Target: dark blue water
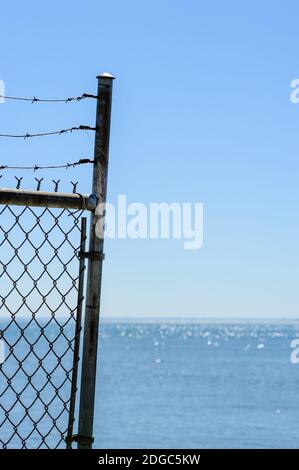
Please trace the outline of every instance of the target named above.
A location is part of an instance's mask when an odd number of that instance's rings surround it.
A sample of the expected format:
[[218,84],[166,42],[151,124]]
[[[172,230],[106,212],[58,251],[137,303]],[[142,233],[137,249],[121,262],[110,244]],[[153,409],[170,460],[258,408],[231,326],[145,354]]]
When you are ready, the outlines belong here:
[[[101,327],[95,424],[95,447],[110,448],[299,448],[299,365],[292,364],[290,359],[292,339],[299,336],[299,325],[265,324],[176,324],[105,324]],[[67,426],[66,415],[63,411],[63,403],[68,399],[69,381],[65,379],[65,370],[71,370],[71,354],[64,354],[68,341],[63,338],[54,342],[54,351],[46,355],[45,370],[51,372],[51,385],[42,390],[42,403],[39,399],[29,410],[35,421],[41,419],[34,431],[29,416],[22,421],[24,410],[18,402],[8,415],[10,420],[0,429],[0,436],[5,441],[18,423],[18,432],[10,442],[9,447],[20,447],[22,437],[26,437],[26,447],[44,446],[39,435],[47,433],[46,444],[51,447],[62,445],[61,436]],[[34,388],[30,385],[22,392],[26,379],[23,373],[18,373],[13,379],[14,388],[22,394],[22,399],[28,407],[34,401]],[[7,409],[10,401],[14,399],[14,393],[5,392],[5,381],[1,375],[0,392],[4,393],[0,399],[0,420],[5,417],[3,407]],[[32,380],[35,388],[41,388],[48,378],[44,369],[39,369]],[[31,354],[26,360],[25,369],[29,375],[38,364],[38,359]],[[17,368],[17,361],[11,356],[3,369],[12,376]],[[36,349],[37,356],[42,357],[48,350],[47,342],[42,338]],[[49,410],[56,420],[54,428],[42,404],[49,403]],[[63,356],[62,363],[64,369],[58,368],[52,373],[57,356]],[[18,341],[17,356],[26,353],[24,341]],[[59,327],[51,325],[48,333],[54,341]],[[29,330],[31,340],[38,338],[38,333],[33,324]],[[73,325],[68,324],[65,331],[67,338],[72,338]],[[10,330],[9,342],[20,333],[15,330]],[[59,391],[59,395],[55,397],[55,386]]]

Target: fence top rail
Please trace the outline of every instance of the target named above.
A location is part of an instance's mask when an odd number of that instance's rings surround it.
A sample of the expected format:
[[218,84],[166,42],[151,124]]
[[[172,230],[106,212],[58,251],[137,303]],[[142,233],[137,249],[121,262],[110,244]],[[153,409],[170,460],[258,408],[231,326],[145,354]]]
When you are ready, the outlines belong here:
[[7,205],[42,207],[59,208],[94,211],[96,207],[97,201],[96,195],[90,195],[75,193],[48,192],[19,189],[12,189],[2,188],[0,191],[0,204]]

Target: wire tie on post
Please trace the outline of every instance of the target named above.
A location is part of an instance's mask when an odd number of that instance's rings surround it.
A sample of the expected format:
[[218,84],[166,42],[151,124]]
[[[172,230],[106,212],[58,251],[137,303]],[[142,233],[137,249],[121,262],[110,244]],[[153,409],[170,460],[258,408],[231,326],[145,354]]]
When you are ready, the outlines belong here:
[[74,216],[72,215],[76,214],[81,211],[84,211],[86,207],[85,203],[85,199],[83,195],[79,193],[76,192],[75,194],[77,194],[80,198],[82,202],[82,206],[78,209],[76,211],[72,212],[69,213],[68,216]]

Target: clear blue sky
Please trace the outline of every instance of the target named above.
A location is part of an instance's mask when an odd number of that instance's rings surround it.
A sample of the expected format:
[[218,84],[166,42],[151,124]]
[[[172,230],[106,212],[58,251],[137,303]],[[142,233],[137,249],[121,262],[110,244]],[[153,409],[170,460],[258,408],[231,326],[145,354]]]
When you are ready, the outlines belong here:
[[[156,0],[35,2],[6,2],[1,5],[1,42],[0,79],[5,81],[7,94],[61,97],[96,91],[96,75],[104,70],[115,74],[109,191],[109,198],[113,201],[118,193],[126,193],[129,201],[199,201],[205,204],[205,246],[197,252],[183,251],[181,241],[137,241],[115,240],[106,243],[102,314],[108,316],[289,317],[298,317],[299,163],[299,107],[289,103],[290,81],[299,77],[298,45],[299,41],[299,4],[295,1],[198,1]],[[94,124],[94,102],[56,106],[6,103],[0,106],[0,130],[10,132],[53,130],[79,124]],[[0,141],[1,164],[65,162],[92,155],[92,141],[84,134],[28,141]],[[81,182],[81,190],[89,190],[89,172],[85,169],[62,174],[63,183],[77,175]],[[27,177],[29,188],[35,174]]]

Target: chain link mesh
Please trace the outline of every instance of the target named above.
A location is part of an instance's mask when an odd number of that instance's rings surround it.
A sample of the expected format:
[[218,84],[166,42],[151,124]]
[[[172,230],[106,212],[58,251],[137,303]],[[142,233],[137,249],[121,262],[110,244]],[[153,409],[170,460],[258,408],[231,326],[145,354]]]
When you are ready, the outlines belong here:
[[74,357],[75,343],[77,339],[76,324],[78,301],[79,270],[80,234],[80,223],[82,212],[58,209],[5,206],[0,206],[0,339],[4,347],[4,361],[0,366],[0,448],[51,448],[64,447],[68,426],[71,398],[72,374],[75,366]]

